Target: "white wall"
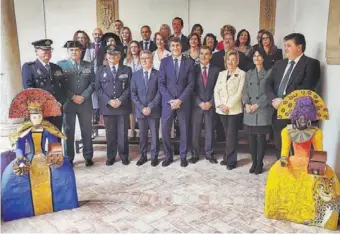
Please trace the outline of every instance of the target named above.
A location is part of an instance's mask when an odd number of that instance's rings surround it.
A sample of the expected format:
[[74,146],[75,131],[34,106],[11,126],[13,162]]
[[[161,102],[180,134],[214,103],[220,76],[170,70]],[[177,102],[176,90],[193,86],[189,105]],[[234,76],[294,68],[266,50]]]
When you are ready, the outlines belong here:
[[295,9],[295,15],[294,30],[304,34],[307,42],[306,55],[319,59],[321,63],[323,87],[323,97],[327,105],[330,112],[330,120],[323,122],[324,138],[324,147],[328,154],[328,164],[335,169],[338,174],[340,174],[340,158],[338,158],[340,147],[340,116],[339,93],[340,81],[339,77],[340,71],[340,65],[327,65],[325,57],[326,41],[327,28],[329,4],[329,0],[296,0],[294,5]]
[[[53,40],[53,52],[52,61],[55,62],[65,58],[65,51],[62,47],[67,40],[72,40],[73,33],[79,29],[84,30],[91,36],[93,30],[96,26],[96,0],[45,0],[45,14],[46,20],[44,23],[44,15],[43,0],[15,0],[15,10],[17,23],[19,42],[21,64],[28,61],[35,59],[35,54],[31,42],[42,38],[49,38]],[[45,36],[45,29],[46,31],[46,37]]]

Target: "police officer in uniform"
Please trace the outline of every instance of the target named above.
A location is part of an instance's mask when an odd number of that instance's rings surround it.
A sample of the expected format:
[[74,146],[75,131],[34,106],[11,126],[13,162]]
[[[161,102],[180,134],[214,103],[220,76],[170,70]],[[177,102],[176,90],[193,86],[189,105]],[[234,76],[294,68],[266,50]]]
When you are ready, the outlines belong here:
[[[43,39],[31,43],[34,46],[37,57],[36,61],[25,63],[22,67],[22,81],[24,89],[33,88],[40,88],[47,91],[52,94],[61,105],[63,105],[65,101],[66,97],[64,86],[64,76],[62,70],[59,66],[55,64],[50,62],[51,56],[52,45],[53,41],[49,39]],[[45,119],[54,124],[60,131],[62,126],[62,115],[57,117],[50,117]]]
[[73,162],[75,153],[74,146],[74,141],[76,120],[76,116],[78,117],[81,133],[83,145],[83,158],[84,156],[86,166],[92,166],[93,164],[92,157],[93,159],[92,128],[92,101],[91,96],[94,90],[94,86],[95,76],[93,68],[90,62],[82,61],[81,56],[82,46],[80,42],[76,41],[67,41],[63,47],[68,49],[69,59],[60,61],[57,63],[63,70],[66,79],[65,86],[67,97],[66,101],[63,107],[64,114],[63,125],[64,131],[67,137],[67,139],[64,145],[64,151],[73,166]]
[[117,152],[117,148],[123,164],[128,166],[129,162],[128,158],[129,154],[128,129],[129,127],[129,115],[132,111],[130,93],[130,84],[132,73],[132,69],[119,63],[121,56],[121,51],[116,48],[114,49],[108,47],[106,53],[107,65],[100,66],[96,73],[96,79],[95,86],[99,101],[100,114],[103,115],[106,132],[107,146],[107,158],[106,165],[113,165]]

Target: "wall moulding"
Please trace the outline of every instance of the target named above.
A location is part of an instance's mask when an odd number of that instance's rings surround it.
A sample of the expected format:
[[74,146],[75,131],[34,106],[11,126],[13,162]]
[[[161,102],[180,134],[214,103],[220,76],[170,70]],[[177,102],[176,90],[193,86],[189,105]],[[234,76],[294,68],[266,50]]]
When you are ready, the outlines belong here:
[[340,65],[340,13],[339,15],[340,9],[340,1],[338,0],[330,0],[329,10],[328,21],[327,31],[326,52],[326,56],[327,64],[338,65]]
[[118,0],[97,0],[96,4],[97,20],[97,27],[101,28],[102,29],[104,33],[109,32],[113,32],[114,30],[114,21],[118,19]]
[[260,3],[260,10],[259,25],[259,29],[265,29],[269,31],[274,35],[275,33],[275,27],[276,7],[276,0],[261,0]]

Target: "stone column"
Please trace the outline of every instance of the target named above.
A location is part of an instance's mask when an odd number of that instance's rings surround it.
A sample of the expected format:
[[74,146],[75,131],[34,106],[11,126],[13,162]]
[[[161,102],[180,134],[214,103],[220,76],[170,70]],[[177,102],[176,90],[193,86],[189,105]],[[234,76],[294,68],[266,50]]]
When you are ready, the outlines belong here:
[[17,29],[14,5],[14,0],[1,0],[1,51],[0,96],[0,136],[8,136],[9,132],[15,128],[17,123],[22,120],[10,120],[8,117],[9,107],[13,98],[18,93],[22,90],[20,57],[19,50]]

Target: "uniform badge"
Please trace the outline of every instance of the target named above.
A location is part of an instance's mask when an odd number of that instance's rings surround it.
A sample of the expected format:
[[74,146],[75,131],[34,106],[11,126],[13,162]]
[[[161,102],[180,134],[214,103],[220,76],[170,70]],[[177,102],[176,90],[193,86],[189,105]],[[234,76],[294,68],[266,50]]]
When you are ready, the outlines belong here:
[[104,79],[107,75],[107,73],[104,73],[103,75]]
[[38,69],[37,72],[39,75],[42,75],[42,73],[40,69]]
[[57,70],[56,72],[55,70],[54,76],[61,76],[62,74],[63,73],[59,70]]
[[127,79],[128,77],[128,75],[126,74],[121,74],[121,76],[120,74],[118,78],[121,79]]
[[89,68],[85,68],[83,71],[83,73],[91,73],[91,69]]

